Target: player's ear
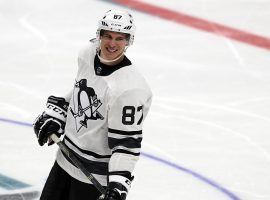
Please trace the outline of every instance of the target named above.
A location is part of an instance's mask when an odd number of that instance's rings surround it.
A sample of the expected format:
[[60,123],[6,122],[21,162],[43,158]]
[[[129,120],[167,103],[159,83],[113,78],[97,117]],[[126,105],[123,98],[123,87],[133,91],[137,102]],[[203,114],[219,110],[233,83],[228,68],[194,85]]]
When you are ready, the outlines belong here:
[[125,34],[126,36],[126,46],[129,46],[130,34]]

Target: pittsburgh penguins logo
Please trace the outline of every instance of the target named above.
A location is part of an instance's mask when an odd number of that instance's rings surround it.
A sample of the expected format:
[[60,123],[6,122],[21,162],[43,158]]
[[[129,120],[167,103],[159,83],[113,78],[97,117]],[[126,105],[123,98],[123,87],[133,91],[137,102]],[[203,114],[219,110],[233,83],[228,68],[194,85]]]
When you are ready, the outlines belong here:
[[102,104],[100,100],[97,96],[93,88],[87,86],[87,80],[85,79],[81,79],[80,81],[76,82],[74,91],[78,91],[76,92],[75,92],[73,97],[74,105],[73,110],[71,107],[70,110],[76,122],[76,127],[78,133],[81,129],[83,127],[87,128],[87,121],[90,120],[103,120],[104,118],[98,111],[98,110]]

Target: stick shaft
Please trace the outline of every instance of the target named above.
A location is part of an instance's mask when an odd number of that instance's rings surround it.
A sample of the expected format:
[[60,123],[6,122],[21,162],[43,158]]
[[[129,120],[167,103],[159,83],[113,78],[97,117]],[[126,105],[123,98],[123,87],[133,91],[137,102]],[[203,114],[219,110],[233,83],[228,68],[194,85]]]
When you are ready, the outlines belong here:
[[59,147],[64,154],[70,158],[70,159],[82,172],[93,184],[101,193],[101,194],[105,195],[105,189],[103,187],[98,181],[84,166],[77,158],[68,148],[54,133],[53,135],[52,133],[51,138]]

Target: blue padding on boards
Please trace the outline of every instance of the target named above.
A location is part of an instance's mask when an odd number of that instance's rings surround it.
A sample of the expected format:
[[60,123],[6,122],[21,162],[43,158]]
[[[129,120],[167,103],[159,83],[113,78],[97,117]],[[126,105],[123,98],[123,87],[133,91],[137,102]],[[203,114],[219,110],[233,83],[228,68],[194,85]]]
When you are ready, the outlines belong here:
[[25,183],[9,177],[4,175],[0,174],[0,187],[5,189],[8,190],[20,189],[28,187],[30,187],[30,185]]

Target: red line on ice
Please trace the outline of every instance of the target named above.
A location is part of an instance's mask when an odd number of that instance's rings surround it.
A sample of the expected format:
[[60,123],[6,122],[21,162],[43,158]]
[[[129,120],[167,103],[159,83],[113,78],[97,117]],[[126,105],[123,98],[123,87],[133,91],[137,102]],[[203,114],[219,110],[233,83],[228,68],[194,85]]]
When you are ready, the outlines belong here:
[[206,20],[179,12],[171,10],[161,7],[147,3],[135,0],[110,0],[113,2],[147,13],[153,15],[188,26],[194,28],[198,29],[219,35],[228,38],[242,42],[251,45],[270,50],[270,38],[265,37],[244,31],[217,23]]

